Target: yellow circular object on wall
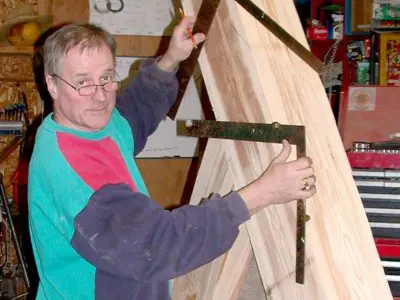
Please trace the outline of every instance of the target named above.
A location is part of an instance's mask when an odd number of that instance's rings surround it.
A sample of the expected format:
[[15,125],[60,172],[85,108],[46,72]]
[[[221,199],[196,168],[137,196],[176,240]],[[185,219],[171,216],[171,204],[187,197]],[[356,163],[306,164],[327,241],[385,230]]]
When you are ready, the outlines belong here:
[[24,45],[25,43],[22,37],[22,24],[17,24],[10,29],[8,33],[8,39],[11,45]]
[[22,27],[22,37],[25,42],[29,45],[33,45],[35,42],[39,37],[41,33],[39,25],[35,22],[26,22],[28,23],[24,23]]
[[9,42],[13,45],[33,45],[35,41],[40,37],[41,31],[39,25],[35,22],[25,22],[27,23],[23,23],[15,25],[11,28],[8,34],[8,38]]

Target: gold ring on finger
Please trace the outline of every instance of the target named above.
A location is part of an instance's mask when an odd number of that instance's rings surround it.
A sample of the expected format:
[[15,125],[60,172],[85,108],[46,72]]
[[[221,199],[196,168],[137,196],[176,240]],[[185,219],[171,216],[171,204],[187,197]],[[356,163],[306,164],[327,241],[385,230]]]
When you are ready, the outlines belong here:
[[305,190],[309,190],[310,188],[310,184],[308,180],[308,178],[304,178],[306,179],[303,179],[304,185],[303,189]]

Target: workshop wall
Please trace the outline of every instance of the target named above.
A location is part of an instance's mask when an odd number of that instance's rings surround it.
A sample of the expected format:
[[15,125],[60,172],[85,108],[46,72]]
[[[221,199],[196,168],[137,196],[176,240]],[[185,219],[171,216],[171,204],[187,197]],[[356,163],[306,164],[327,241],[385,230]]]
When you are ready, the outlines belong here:
[[[34,81],[32,69],[31,56],[24,54],[20,55],[17,51],[15,53],[3,54],[0,50],[0,110],[13,104],[22,102],[20,101],[18,91],[18,85],[26,93],[28,102],[29,116],[31,118],[38,114],[38,102],[39,98]],[[12,191],[11,178],[17,166],[19,154],[19,147],[10,154],[5,161],[0,164],[0,172],[2,172],[4,176],[4,181],[6,188],[7,195],[12,198]],[[0,2],[1,8],[0,13],[0,20],[5,21],[12,8],[21,3],[33,3],[36,11],[39,9],[36,1],[22,1],[14,0],[12,1],[4,0]],[[0,137],[0,151],[14,138],[12,137]]]
[[[155,159],[138,159],[138,165],[142,172],[152,197],[165,207],[180,205],[182,199],[188,201],[198,166],[198,158],[159,158]],[[28,96],[29,110],[29,117],[32,119],[40,113],[41,108],[39,95],[34,80],[32,69],[31,52],[16,50],[0,51],[0,109],[10,104],[19,102],[18,95],[18,83]],[[89,1],[47,0],[29,0],[25,1],[19,0],[0,0],[1,10],[0,17],[4,21],[12,8],[22,3],[30,3],[34,5],[36,11],[40,14],[50,13],[53,17],[53,25],[76,21],[87,21],[89,12]],[[149,36],[125,36],[115,36],[118,45],[117,50],[117,56],[155,56],[164,52],[168,45],[169,37]],[[11,176],[14,172],[17,165],[19,149],[16,149],[0,166],[0,171],[4,172],[7,195],[12,196],[12,189]],[[11,139],[7,138],[1,138],[0,150]]]

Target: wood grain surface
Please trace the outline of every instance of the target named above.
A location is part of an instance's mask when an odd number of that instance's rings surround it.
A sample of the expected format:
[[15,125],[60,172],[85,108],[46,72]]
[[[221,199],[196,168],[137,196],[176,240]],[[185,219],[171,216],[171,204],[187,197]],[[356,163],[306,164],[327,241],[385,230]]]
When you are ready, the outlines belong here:
[[[269,207],[252,218],[246,225],[268,299],[313,299],[317,300],[324,299],[392,299],[374,243],[371,232],[334,119],[319,75],[233,1],[223,0],[219,8],[199,62],[217,120],[222,120],[290,124],[306,126],[307,154],[312,158],[317,178],[318,194],[306,202],[311,220],[307,224],[305,285],[295,284],[295,203]],[[258,143],[233,143],[225,146],[225,153],[234,187],[239,188],[259,176],[281,147]],[[256,4],[304,45],[308,45],[292,0],[256,0]],[[185,0],[183,6],[188,13],[198,6],[198,0]],[[207,279],[197,285],[208,285]],[[188,299],[204,299],[197,295]],[[225,263],[221,270],[231,267]],[[215,169],[218,165],[213,161],[212,165]],[[218,299],[214,290],[213,299]],[[236,277],[244,276],[237,272]],[[214,184],[216,191],[220,188]],[[204,159],[203,164],[209,163]]]

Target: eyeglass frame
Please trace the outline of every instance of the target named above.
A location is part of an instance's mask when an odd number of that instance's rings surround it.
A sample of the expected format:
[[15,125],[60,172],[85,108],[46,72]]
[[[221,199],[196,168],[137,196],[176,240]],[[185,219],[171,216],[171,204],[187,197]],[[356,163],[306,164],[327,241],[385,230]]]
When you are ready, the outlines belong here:
[[[119,80],[115,80],[107,82],[103,84],[93,84],[81,87],[78,88],[73,85],[60,76],[54,73],[49,76],[54,77],[55,77],[61,80],[71,87],[72,88],[77,91],[80,96],[90,96],[96,93],[97,89],[97,87],[101,87],[104,91],[109,92],[117,91],[120,87],[121,85],[121,81]],[[82,95],[80,91],[83,88],[87,88],[90,87],[95,87],[94,92],[90,94],[88,94]],[[117,89],[116,90],[108,91],[105,88],[106,85],[111,83],[117,83],[118,85]],[[119,76],[117,75],[119,74],[115,73],[117,77]]]

